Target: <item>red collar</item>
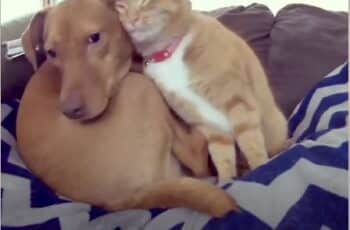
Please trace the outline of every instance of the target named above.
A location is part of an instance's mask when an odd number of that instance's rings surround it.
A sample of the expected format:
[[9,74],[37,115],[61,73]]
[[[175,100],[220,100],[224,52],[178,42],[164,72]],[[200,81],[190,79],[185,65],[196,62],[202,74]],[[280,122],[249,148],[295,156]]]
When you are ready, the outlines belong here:
[[144,58],[144,62],[147,66],[148,63],[158,63],[166,60],[171,57],[179,45],[182,40],[182,38],[178,39],[177,39],[171,43],[168,47],[163,50],[156,52],[149,56]]

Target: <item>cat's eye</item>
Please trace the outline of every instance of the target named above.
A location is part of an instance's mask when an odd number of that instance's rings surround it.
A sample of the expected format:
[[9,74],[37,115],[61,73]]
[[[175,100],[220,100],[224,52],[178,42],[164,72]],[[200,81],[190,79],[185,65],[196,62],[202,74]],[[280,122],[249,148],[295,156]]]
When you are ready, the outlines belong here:
[[101,34],[99,33],[94,33],[90,35],[88,40],[89,44],[93,44],[98,43],[101,39]]
[[149,0],[142,0],[140,6],[144,7],[145,6],[149,3]]
[[120,14],[124,14],[126,11],[128,7],[127,3],[123,0],[119,0],[115,1],[115,6],[114,6],[118,13],[119,12]]
[[51,58],[56,58],[57,56],[57,55],[56,51],[55,51],[51,49],[50,49],[46,51],[47,56]]

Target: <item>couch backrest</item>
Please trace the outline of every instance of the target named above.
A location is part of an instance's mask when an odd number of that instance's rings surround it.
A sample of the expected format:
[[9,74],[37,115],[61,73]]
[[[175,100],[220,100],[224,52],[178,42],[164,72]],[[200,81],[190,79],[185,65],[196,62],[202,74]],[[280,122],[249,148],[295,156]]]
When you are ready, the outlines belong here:
[[332,12],[315,7],[301,4],[297,4],[289,5],[279,11],[275,18],[272,13],[266,6],[258,4],[253,4],[247,7],[226,8],[212,12],[212,15],[216,17],[230,29],[238,33],[248,42],[258,55],[269,78],[270,83],[277,101],[286,115],[289,116],[297,104],[317,82],[334,68],[347,60],[348,44],[348,13],[342,12]]
[[[30,77],[33,73],[33,69],[24,56],[15,59],[10,61],[5,58],[6,50],[4,46],[2,46],[1,53],[1,96],[2,100],[10,99],[15,98],[20,98],[23,92],[25,86]],[[31,19],[32,15],[28,15],[12,21],[1,25],[1,41],[4,42],[12,40],[19,38]]]
[[[327,11],[319,8],[300,4],[294,4],[281,9],[275,18],[267,6],[259,4],[253,4],[247,7],[231,7],[209,12],[210,15],[214,16],[231,30],[236,32],[248,42],[257,54],[261,61],[269,78],[270,83],[277,101],[288,117],[296,105],[321,78],[337,66],[346,61],[348,48],[348,13]],[[28,62],[22,57],[11,62],[4,60],[4,49],[2,49],[2,98],[20,97],[26,83],[32,74],[32,69]],[[30,16],[28,16],[2,26],[2,41],[18,38],[28,23]]]

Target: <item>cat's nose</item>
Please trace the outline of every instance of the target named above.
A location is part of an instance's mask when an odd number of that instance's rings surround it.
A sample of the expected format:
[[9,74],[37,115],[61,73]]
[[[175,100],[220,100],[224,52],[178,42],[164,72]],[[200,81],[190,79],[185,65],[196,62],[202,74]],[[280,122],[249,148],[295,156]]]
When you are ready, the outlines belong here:
[[137,22],[135,21],[138,21],[140,17],[137,15],[133,15],[135,16],[130,16],[130,22],[134,24]]
[[127,30],[130,32],[134,31],[136,28],[136,26],[134,22],[129,22],[131,23],[128,23],[125,25]]

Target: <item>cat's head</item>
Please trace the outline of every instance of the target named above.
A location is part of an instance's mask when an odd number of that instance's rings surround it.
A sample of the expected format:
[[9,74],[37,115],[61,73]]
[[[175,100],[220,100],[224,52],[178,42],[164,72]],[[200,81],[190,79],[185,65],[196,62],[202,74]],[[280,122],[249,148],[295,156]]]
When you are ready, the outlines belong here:
[[115,8],[119,13],[121,22],[126,30],[134,41],[139,42],[154,40],[157,36],[167,34],[169,36],[181,27],[186,27],[186,19],[189,15],[191,10],[191,2],[188,0],[115,0]]

